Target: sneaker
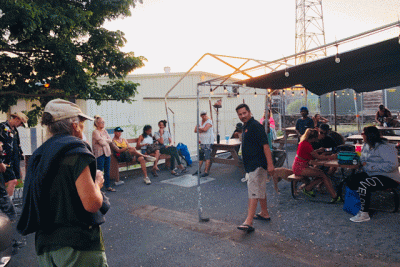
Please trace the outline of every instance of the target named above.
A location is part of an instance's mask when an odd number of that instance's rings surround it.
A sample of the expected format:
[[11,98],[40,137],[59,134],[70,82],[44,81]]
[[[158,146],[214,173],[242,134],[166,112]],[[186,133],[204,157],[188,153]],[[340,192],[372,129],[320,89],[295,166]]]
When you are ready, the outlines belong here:
[[305,186],[302,191],[306,196],[314,198],[315,196],[315,194],[312,190],[308,191],[305,189]]
[[151,162],[155,162],[156,160],[156,158],[151,156],[146,156],[143,158],[147,161]]
[[339,196],[336,198],[332,198],[330,202],[327,203],[329,204],[339,204],[344,203],[343,199]]
[[202,174],[200,177],[206,177],[210,175],[207,173]]
[[151,184],[151,180],[147,177],[146,178],[145,176],[144,181],[146,184],[146,185],[150,185]]
[[368,221],[370,220],[370,216],[369,216],[368,212],[365,212],[359,211],[356,216],[350,218],[351,221],[356,222],[363,222]]
[[[191,175],[195,176],[199,174],[197,170],[196,172]],[[201,175],[201,170],[200,173]]]

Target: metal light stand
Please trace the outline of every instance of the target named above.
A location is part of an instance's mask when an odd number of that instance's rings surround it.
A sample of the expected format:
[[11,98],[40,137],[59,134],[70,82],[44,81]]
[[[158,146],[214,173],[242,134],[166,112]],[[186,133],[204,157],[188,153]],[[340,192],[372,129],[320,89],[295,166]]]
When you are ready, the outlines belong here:
[[[207,218],[203,218],[202,215],[203,207],[202,209],[201,196],[201,192],[200,173],[200,165],[198,165],[197,172],[197,181],[198,201],[198,210],[199,222],[207,222],[211,219]],[[198,158],[200,154],[199,143],[199,135],[200,121],[199,116],[200,118],[199,103],[199,96],[200,92],[199,85],[197,85],[197,132],[197,152]]]
[[219,109],[223,107],[222,106],[219,102],[222,100],[218,100],[213,106],[216,110],[217,120],[216,118],[217,134],[217,142],[219,145],[220,141],[219,126]]

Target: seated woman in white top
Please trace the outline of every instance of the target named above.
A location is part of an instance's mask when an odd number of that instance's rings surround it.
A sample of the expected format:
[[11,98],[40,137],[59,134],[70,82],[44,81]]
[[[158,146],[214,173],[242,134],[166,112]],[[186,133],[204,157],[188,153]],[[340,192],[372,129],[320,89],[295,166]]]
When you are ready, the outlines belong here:
[[157,171],[159,171],[158,167],[157,166],[159,160],[160,154],[160,150],[158,150],[158,149],[151,153],[148,153],[148,146],[152,145],[154,142],[152,134],[152,127],[149,125],[145,125],[143,129],[143,133],[139,136],[136,148],[141,150],[142,154],[146,155],[150,155],[156,158],[154,165],[151,172],[152,173],[154,177],[158,177]]
[[[184,168],[180,160],[178,153],[177,148],[171,145],[172,141],[171,136],[171,134],[165,129],[167,122],[166,120],[161,120],[158,124],[159,128],[159,132],[155,132],[154,137],[158,142],[159,144],[163,145],[160,150],[161,154],[167,154],[171,156],[171,164],[170,168],[171,170],[171,174],[178,176],[182,173],[183,173],[187,172],[186,168]],[[180,169],[180,173],[179,173],[174,169],[175,165],[175,161],[177,162],[178,166],[176,166]]]

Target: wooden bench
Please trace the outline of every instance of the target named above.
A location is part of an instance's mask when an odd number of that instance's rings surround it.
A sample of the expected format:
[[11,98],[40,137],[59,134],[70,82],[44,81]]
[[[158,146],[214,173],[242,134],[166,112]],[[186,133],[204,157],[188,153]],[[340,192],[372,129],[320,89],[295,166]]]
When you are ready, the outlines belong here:
[[291,182],[291,190],[292,196],[295,200],[297,196],[298,195],[297,184],[298,182],[307,180],[308,178],[303,176],[299,176],[294,174],[291,175],[286,178]]
[[[129,166],[139,164],[141,164],[135,160],[135,159],[130,162],[118,162],[117,158],[115,157],[113,153],[112,153],[111,157],[110,170],[110,178],[113,180],[117,183],[120,181],[120,176],[119,172],[120,172],[119,168],[124,167],[128,168]],[[165,164],[168,168],[171,164],[170,159],[171,161],[171,155],[161,154],[159,160],[163,159],[165,160]],[[126,139],[130,146],[132,147],[136,147],[137,142],[138,138],[133,138],[135,139]]]

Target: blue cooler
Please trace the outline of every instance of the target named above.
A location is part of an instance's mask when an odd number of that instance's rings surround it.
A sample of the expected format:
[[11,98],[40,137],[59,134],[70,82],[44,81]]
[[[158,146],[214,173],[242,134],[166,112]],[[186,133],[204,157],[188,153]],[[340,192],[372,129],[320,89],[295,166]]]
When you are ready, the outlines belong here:
[[344,165],[357,165],[359,161],[359,157],[358,157],[357,153],[348,151],[343,151],[338,153],[338,163]]

